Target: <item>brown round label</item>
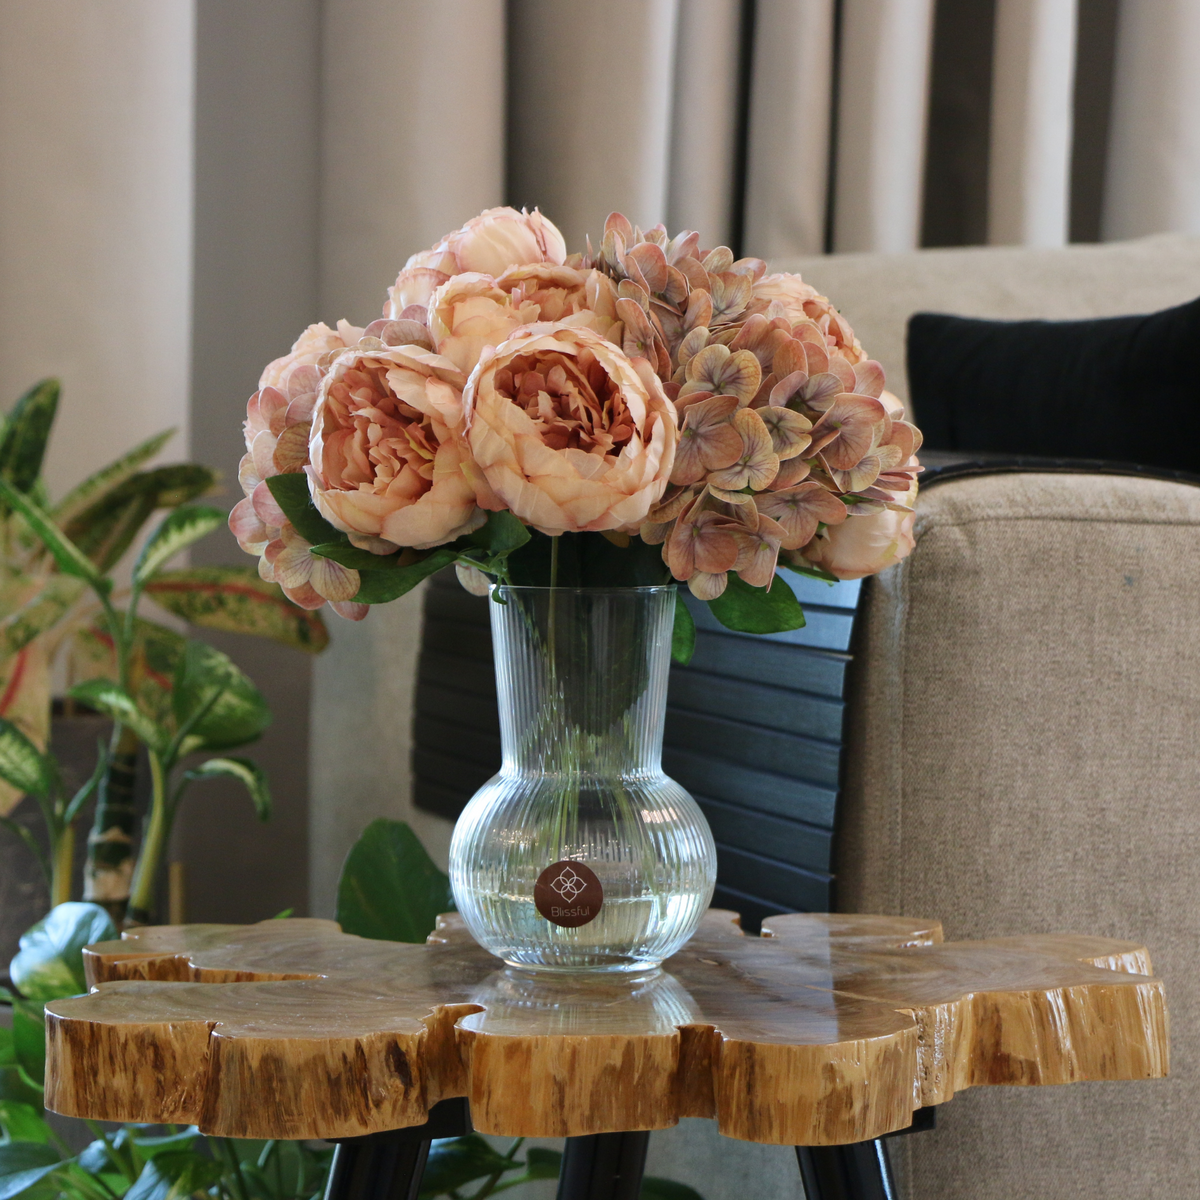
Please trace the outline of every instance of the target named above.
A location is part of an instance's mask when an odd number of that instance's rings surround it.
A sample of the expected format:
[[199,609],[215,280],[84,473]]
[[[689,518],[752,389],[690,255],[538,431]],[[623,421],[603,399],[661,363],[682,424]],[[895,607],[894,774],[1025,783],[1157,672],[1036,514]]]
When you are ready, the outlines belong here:
[[592,921],[599,913],[604,900],[603,888],[597,875],[585,864],[564,859],[545,869],[538,878],[534,892],[535,905],[540,913],[553,924],[568,928],[580,927]]

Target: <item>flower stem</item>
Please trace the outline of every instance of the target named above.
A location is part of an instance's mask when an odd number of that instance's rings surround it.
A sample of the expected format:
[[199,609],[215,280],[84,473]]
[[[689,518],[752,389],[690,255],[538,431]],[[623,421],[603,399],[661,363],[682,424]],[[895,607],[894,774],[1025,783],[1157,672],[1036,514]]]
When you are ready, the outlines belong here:
[[58,833],[53,850],[51,890],[51,901],[52,907],[70,900],[71,896],[75,843],[75,827],[73,823],[67,825]]

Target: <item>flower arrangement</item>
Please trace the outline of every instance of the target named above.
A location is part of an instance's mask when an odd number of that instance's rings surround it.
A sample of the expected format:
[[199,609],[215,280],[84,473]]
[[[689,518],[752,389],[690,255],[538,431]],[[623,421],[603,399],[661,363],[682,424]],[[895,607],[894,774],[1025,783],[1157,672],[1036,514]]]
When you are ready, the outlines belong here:
[[560,232],[540,212],[490,209],[408,261],[390,289],[382,317],[364,327],[312,325],[286,356],[269,364],[248,404],[240,478],[245,494],[229,521],[242,549],[259,557],[259,572],[305,609],[325,605],[355,621],[451,562],[468,590],[485,592],[490,578],[523,583],[626,584],[681,581],[729,627],[764,632],[803,623],[791,588],[770,588],[778,566],[832,580],[872,575],[911,551],[920,435],[839,312],[796,274],[767,274],[765,263],[720,247],[704,252],[694,231],[671,238],[661,225],[643,233],[618,212],[609,216],[599,246],[569,255]]

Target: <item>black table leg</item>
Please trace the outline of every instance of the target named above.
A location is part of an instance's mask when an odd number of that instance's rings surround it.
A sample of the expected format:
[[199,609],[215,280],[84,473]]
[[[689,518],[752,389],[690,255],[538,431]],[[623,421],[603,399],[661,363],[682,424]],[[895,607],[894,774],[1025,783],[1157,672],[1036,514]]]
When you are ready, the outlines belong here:
[[638,1200],[650,1136],[649,1131],[635,1131],[566,1138],[556,1200]]
[[443,1101],[433,1107],[425,1124],[356,1138],[338,1139],[325,1193],[325,1200],[416,1200],[432,1140],[462,1136],[472,1131],[467,1100],[459,1098]]
[[846,1145],[796,1148],[806,1200],[898,1200],[884,1140],[880,1139]]

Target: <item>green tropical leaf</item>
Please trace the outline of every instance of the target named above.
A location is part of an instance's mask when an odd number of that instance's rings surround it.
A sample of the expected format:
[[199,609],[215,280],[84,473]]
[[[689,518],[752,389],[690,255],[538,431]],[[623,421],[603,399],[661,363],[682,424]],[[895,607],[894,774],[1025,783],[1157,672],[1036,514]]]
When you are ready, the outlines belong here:
[[387,603],[409,592],[423,580],[456,561],[458,554],[447,547],[440,547],[430,552],[426,558],[407,566],[383,570],[360,570],[360,587],[354,598],[356,602],[368,604]]
[[672,635],[671,659],[675,662],[685,666],[691,661],[695,649],[696,632],[694,620],[683,597],[677,590],[676,594]]
[[238,757],[208,759],[198,767],[185,772],[184,779],[190,782],[223,777],[233,778],[241,782],[246,788],[254,805],[258,818],[262,821],[268,820],[271,814],[271,799],[267,776],[263,769],[252,760]]
[[171,1200],[175,1197],[188,1197],[198,1193],[203,1194],[221,1179],[224,1172],[222,1164],[188,1149],[178,1149],[156,1154],[143,1168],[136,1181],[125,1194],[125,1200]]
[[141,464],[155,456],[175,434],[175,429],[169,429],[146,440],[121,457],[87,478],[70,491],[52,510],[52,516],[60,526],[70,521],[130,478]]
[[81,683],[70,689],[68,695],[109,716],[132,731],[143,743],[161,753],[167,744],[166,734],[150,717],[143,713],[133,697],[117,683],[108,679],[93,679]]
[[177,554],[226,523],[228,514],[218,508],[197,505],[178,508],[165,518],[144,545],[133,570],[134,585],[143,587],[155,573]]
[[44,1092],[43,1083],[45,1072],[45,1028],[43,1003],[24,999],[15,999],[13,1003],[12,1023],[13,1043],[17,1061],[16,1065],[18,1077],[36,1094],[37,1100],[29,1102],[40,1103]]
[[0,717],[0,778],[23,793],[46,796],[54,786],[54,768],[52,759],[41,752],[27,736],[14,724],[6,718]]
[[54,523],[46,512],[27,497],[20,494],[4,479],[0,477],[0,499],[7,501],[9,506],[19,512],[53,557],[62,572],[89,582],[94,586],[109,587],[91,561]]
[[215,473],[206,467],[194,464],[173,464],[134,474],[67,521],[63,529],[88,559],[106,571],[120,559],[154,511],[161,508],[175,508],[208,492],[216,481]]
[[17,653],[37,637],[58,623],[81,596],[86,585],[82,579],[55,573],[48,576],[40,590],[20,607],[0,620],[0,655]]
[[324,518],[312,503],[306,473],[289,473],[273,476],[266,481],[269,489],[277,503],[301,537],[314,545],[341,542],[349,545],[348,538]]
[[204,643],[190,640],[175,676],[172,703],[178,729],[190,735],[188,747],[183,753],[193,749],[221,750],[243,745],[256,739],[270,723],[270,712],[261,694],[252,682],[227,655]]
[[52,1146],[36,1142],[14,1141],[0,1145],[0,1200],[7,1200],[20,1194],[61,1165],[61,1156]]
[[43,1116],[43,1110],[31,1104],[8,1100],[0,1099],[0,1127],[9,1141],[20,1141],[47,1144],[50,1140],[50,1130]]
[[58,379],[48,378],[35,384],[19,398],[8,416],[0,443],[0,478],[22,494],[28,493],[38,479],[55,416],[61,388]]
[[262,580],[253,567],[194,567],[161,572],[146,585],[145,593],[163,608],[190,622],[204,627],[264,637],[309,653],[318,653],[328,644],[329,636],[320,614],[304,610],[289,600],[278,585]]
[[532,1147],[527,1150],[525,1162],[526,1170],[526,1177],[531,1180],[550,1179],[559,1179],[561,1172],[562,1152],[546,1148]]
[[769,591],[746,583],[730,571],[725,592],[716,599],[708,602],[712,612],[723,625],[732,630],[756,634],[767,634],[797,629],[805,626],[805,618],[800,604],[791,588],[782,581],[776,581]]
[[68,902],[55,906],[46,917],[32,927],[20,938],[18,954],[11,960],[10,971],[14,985],[29,999],[41,1003],[64,996],[75,995],[87,991],[82,954],[85,945],[116,939],[117,932],[107,912],[97,904],[79,902]]
[[658,1177],[648,1176],[643,1178],[638,1200],[703,1200],[701,1194],[689,1186],[680,1182]]
[[454,909],[448,876],[438,869],[410,827],[404,822],[380,818],[368,825],[347,856],[338,884],[337,919],[345,932],[372,939],[421,943],[435,927],[437,915]]
[[500,1154],[477,1133],[461,1137],[434,1140],[431,1144],[419,1192],[421,1200],[442,1196],[449,1192],[453,1192],[476,1180],[519,1169],[522,1164]]

